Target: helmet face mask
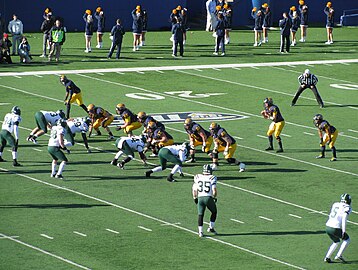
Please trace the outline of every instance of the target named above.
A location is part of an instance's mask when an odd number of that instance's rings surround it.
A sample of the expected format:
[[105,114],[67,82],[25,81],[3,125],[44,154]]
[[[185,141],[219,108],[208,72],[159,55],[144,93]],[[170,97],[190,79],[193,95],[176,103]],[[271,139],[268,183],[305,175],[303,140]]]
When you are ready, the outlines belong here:
[[56,124],[57,122],[57,126],[62,126],[64,129],[67,125],[67,123],[64,119],[60,118],[62,119],[57,120]]
[[320,114],[316,114],[313,119],[314,124],[317,128],[319,125],[323,120],[323,116]]
[[203,174],[210,174],[211,176],[213,169],[212,171],[212,166],[210,164],[206,164],[204,165],[203,166]]
[[184,123],[184,126],[190,128],[193,124],[193,122],[191,118],[187,118]]
[[273,99],[269,97],[267,98],[265,98],[263,102],[264,103],[264,107],[269,107],[273,105]]
[[343,202],[349,205],[351,204],[351,200],[352,200],[350,195],[347,193],[343,194],[341,196],[341,202]]
[[121,104],[117,104],[116,107],[116,111],[119,115],[121,113],[126,109],[125,104],[119,103]]
[[16,115],[20,115],[19,116],[21,115],[21,111],[19,107],[18,106],[14,106],[11,110],[11,114],[12,113]]

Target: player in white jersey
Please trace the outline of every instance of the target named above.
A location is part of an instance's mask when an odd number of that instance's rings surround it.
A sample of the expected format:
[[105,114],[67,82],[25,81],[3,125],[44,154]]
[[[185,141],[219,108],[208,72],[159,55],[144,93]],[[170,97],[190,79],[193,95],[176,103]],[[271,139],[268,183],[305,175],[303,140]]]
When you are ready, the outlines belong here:
[[[144,153],[143,152],[145,145],[145,137],[143,136],[134,136],[130,137],[122,137],[118,139],[117,139],[115,144],[116,146],[119,150],[116,154],[114,159],[112,160],[111,164],[115,166],[117,165],[119,168],[124,169],[124,165],[129,162],[134,158],[134,153],[137,151],[145,166],[146,165],[147,165],[146,161],[146,157]],[[124,153],[128,156],[120,162],[118,162],[119,157]]]
[[[67,149],[64,144],[64,137],[66,133],[66,128],[67,124],[65,120],[61,119],[57,120],[57,125],[52,127],[51,132],[50,138],[48,144],[48,151],[53,159],[52,164],[51,177],[55,177],[61,179],[63,179],[62,173],[66,164],[68,161],[67,157],[65,155],[61,150],[61,149],[66,150],[68,150]],[[61,160],[58,171],[56,173],[56,169],[58,161],[58,160]]]
[[170,182],[176,182],[176,181],[173,177],[173,175],[177,172],[183,177],[184,175],[182,171],[182,165],[189,155],[189,153],[190,147],[188,143],[184,143],[180,145],[174,145],[166,146],[160,149],[158,153],[159,160],[160,162],[160,166],[154,168],[148,171],[146,171],[146,177],[150,177],[152,173],[161,171],[166,169],[167,167],[167,163],[168,161],[174,163],[175,165],[171,171],[170,175],[166,178]]
[[349,236],[346,232],[346,224],[348,219],[348,215],[352,212],[351,203],[351,196],[346,193],[341,195],[341,201],[337,202],[332,205],[331,210],[328,221],[326,223],[326,231],[328,235],[333,241],[333,242],[329,248],[327,253],[324,259],[324,262],[331,263],[332,261],[330,258],[335,250],[339,245],[341,239],[343,240],[339,250],[335,256],[335,260],[341,261],[342,263],[346,263],[346,262],[342,255],[350,240]]
[[10,145],[12,148],[13,167],[14,166],[21,166],[17,161],[17,152],[19,136],[19,132],[18,128],[19,124],[22,120],[20,116],[21,115],[21,111],[19,107],[18,106],[14,106],[11,111],[11,113],[7,113],[4,118],[4,119],[0,133],[0,162],[6,161],[2,158],[2,154],[6,144]]
[[65,113],[61,110],[59,110],[55,112],[53,111],[40,111],[35,113],[35,120],[37,127],[34,128],[30,134],[25,140],[30,141],[36,144],[37,144],[37,138],[46,133],[47,133],[49,127],[50,128],[56,125],[56,124],[59,119],[64,119],[65,117]]
[[218,234],[214,228],[217,215],[216,199],[217,195],[217,190],[216,186],[217,182],[217,177],[212,174],[212,168],[210,164],[203,165],[203,174],[196,174],[194,177],[194,183],[192,187],[192,193],[194,201],[197,205],[198,211],[198,229],[199,237],[204,237],[203,230],[203,226],[204,214],[207,207],[211,211],[210,224],[206,232],[210,232],[214,234]]
[[81,133],[81,134],[83,141],[88,153],[91,153],[91,150],[89,149],[88,142],[86,134],[89,129],[89,126],[92,120],[88,117],[79,117],[77,118],[71,118],[66,121],[67,122],[67,126],[66,130],[67,130],[65,137],[65,146],[68,147],[72,146],[76,143],[75,142],[74,138],[76,133]]

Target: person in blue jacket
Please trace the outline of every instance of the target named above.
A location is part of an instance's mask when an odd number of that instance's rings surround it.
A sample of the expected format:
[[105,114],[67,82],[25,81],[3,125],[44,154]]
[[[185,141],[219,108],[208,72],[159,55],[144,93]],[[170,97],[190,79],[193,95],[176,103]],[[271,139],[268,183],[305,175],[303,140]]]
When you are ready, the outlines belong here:
[[93,33],[93,22],[92,11],[90,10],[86,10],[84,16],[83,14],[83,18],[85,22],[85,44],[86,48],[84,52],[88,53],[91,52],[91,41]]
[[300,42],[305,42],[306,40],[308,24],[308,13],[309,15],[308,7],[305,3],[304,0],[299,0],[299,6],[300,18],[301,36]]
[[264,8],[263,15],[264,13],[263,26],[263,43],[268,43],[268,29],[271,27],[272,23],[272,14],[270,8],[267,3],[265,3],[261,6]]
[[133,24],[132,23],[133,39],[133,51],[139,51],[140,39],[142,33],[143,27],[143,18],[141,8],[142,7],[138,5],[132,12]]
[[180,17],[176,17],[176,24],[174,24],[172,28],[173,42],[173,52],[172,56],[175,57],[177,57],[177,48],[179,44],[179,52],[181,57],[183,57],[184,51],[184,43],[183,45],[184,39],[184,34],[186,30],[185,30],[184,26],[181,22],[181,18]]
[[292,26],[291,27],[291,46],[295,46],[297,43],[296,38],[296,34],[300,26],[300,19],[296,10],[296,7],[294,6],[293,5],[290,9],[289,14],[289,18],[290,16]]
[[[279,22],[279,24],[281,36],[281,41],[280,52],[282,53],[287,52],[285,53],[289,53],[290,49],[290,31],[292,24],[290,19],[287,13],[285,12],[283,13],[283,17]],[[285,50],[286,47],[286,52]]]
[[255,47],[257,46],[261,46],[262,40],[263,22],[264,16],[262,11],[260,10],[258,10],[258,12],[256,7],[254,7],[251,14],[255,21],[254,31],[255,33],[255,42],[253,46]]
[[327,16],[326,28],[327,30],[327,42],[324,43],[329,45],[332,44],[333,44],[333,36],[334,18],[334,10],[331,2],[327,2],[325,9],[324,7],[324,12]]
[[125,33],[124,27],[122,26],[120,18],[116,20],[116,25],[114,26],[113,27],[110,34],[112,40],[112,44],[109,52],[107,58],[110,59],[116,47],[117,47],[116,59],[119,59],[120,55],[123,37]]
[[218,18],[216,26],[214,30],[216,35],[216,41],[215,50],[213,54],[216,55],[218,55],[219,48],[221,48],[221,55],[224,56],[225,54],[225,44],[224,39],[225,41],[225,35],[226,23],[224,19],[223,14],[221,11],[219,14],[218,12]]
[[97,7],[96,11],[94,15],[97,20],[97,44],[96,48],[102,48],[103,46],[103,36],[105,28],[105,17],[104,12],[101,7]]

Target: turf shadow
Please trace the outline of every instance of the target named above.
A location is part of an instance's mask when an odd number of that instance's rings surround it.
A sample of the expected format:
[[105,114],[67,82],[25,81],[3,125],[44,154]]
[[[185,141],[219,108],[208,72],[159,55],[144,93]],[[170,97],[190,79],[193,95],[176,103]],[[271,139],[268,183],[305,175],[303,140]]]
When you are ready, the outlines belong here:
[[288,168],[264,168],[262,169],[250,169],[250,172],[275,172],[290,173],[301,172],[305,172],[309,170],[294,169]]
[[309,235],[326,234],[326,231],[322,230],[318,230],[320,231],[288,231],[270,232],[254,232],[242,233],[224,234],[218,234],[218,236],[236,236],[255,235],[270,235],[268,236],[275,235]]
[[64,209],[79,208],[83,208],[102,207],[107,207],[111,205],[97,204],[14,204],[12,205],[0,205],[0,209],[19,208],[25,208],[44,209]]

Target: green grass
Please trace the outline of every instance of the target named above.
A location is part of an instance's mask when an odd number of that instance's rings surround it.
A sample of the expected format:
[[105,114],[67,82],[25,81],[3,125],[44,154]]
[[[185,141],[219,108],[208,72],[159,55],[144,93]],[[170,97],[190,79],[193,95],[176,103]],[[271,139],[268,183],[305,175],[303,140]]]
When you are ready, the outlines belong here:
[[[47,152],[47,136],[40,137],[38,146],[24,140],[34,125],[34,113],[40,110],[55,110],[63,108],[64,89],[55,75],[27,76],[0,76],[0,118],[15,105],[21,106],[23,120],[20,133],[19,162],[24,166],[16,168],[11,167],[11,154],[6,146],[3,156],[8,162],[0,163],[0,234],[19,237],[14,239],[92,269],[192,269],[205,267],[227,269],[312,269],[357,269],[357,212],[351,213],[347,231],[352,240],[344,255],[350,264],[325,265],[322,261],[330,242],[324,231],[328,208],[346,191],[353,196],[353,211],[358,192],[357,187],[358,136],[357,131],[357,91],[337,88],[331,84],[358,85],[357,77],[358,63],[344,64],[337,63],[330,65],[319,64],[309,67],[319,78],[318,88],[326,105],[324,109],[319,108],[311,92],[305,91],[295,107],[289,107],[292,97],[298,86],[297,77],[307,66],[303,65],[235,69],[227,68],[220,71],[211,69],[155,72],[93,73],[67,75],[83,90],[84,102],[99,105],[113,112],[116,103],[125,103],[133,112],[144,111],[148,113],[193,112],[230,113],[249,116],[245,119],[219,122],[233,136],[238,137],[236,156],[247,164],[247,171],[239,174],[236,167],[227,165],[222,159],[217,174],[219,180],[218,215],[217,224],[218,236],[199,239],[197,235],[197,212],[191,196],[192,178],[209,160],[198,151],[198,163],[183,165],[186,176],[175,183],[165,181],[168,171],[156,174],[150,179],[143,178],[146,168],[137,160],[128,164],[124,171],[109,165],[116,150],[112,142],[104,136],[88,139],[93,154],[87,154],[80,140],[71,150],[63,181],[50,178],[51,159]],[[356,40],[357,29],[338,28],[334,30],[336,43],[325,47],[325,29],[309,29],[309,42],[295,47],[289,55],[278,55],[278,32],[270,32],[270,43],[258,48],[252,48],[253,33],[246,31],[232,32],[232,42],[227,49],[227,57],[212,57],[213,40],[208,33],[198,31],[190,34],[184,59],[172,59],[168,33],[158,32],[148,33],[147,46],[137,53],[130,52],[131,34],[127,32],[121,61],[105,60],[107,51],[97,50],[90,54],[83,53],[83,35],[69,33],[60,64],[49,64],[36,56],[33,65],[1,65],[0,70],[6,72],[75,70],[101,68],[251,63],[285,61],[357,59]],[[0,237],[1,269],[75,269],[79,267],[19,243]],[[263,152],[267,145],[267,140],[256,135],[265,136],[270,122],[261,117],[262,100],[269,95],[280,108],[286,121],[283,133],[284,154]],[[319,139],[311,119],[319,112],[341,132],[336,144],[339,161],[332,163],[327,159],[318,160],[314,158],[319,152]],[[181,122],[166,125],[177,143],[187,139]],[[31,34],[30,41],[35,56],[40,54],[40,34]],[[149,93],[163,98],[155,100],[131,98],[126,94]],[[83,116],[83,109],[73,105],[72,116]],[[196,94],[208,94],[223,93],[223,95],[194,98]],[[192,91],[191,97],[179,96],[178,91]],[[157,158],[149,158],[150,164],[158,164]],[[201,124],[208,129],[210,120]],[[115,131],[116,138],[124,134]],[[82,237],[73,231],[88,235]],[[40,235],[52,236],[52,240]],[[205,222],[210,218],[207,212]]]

